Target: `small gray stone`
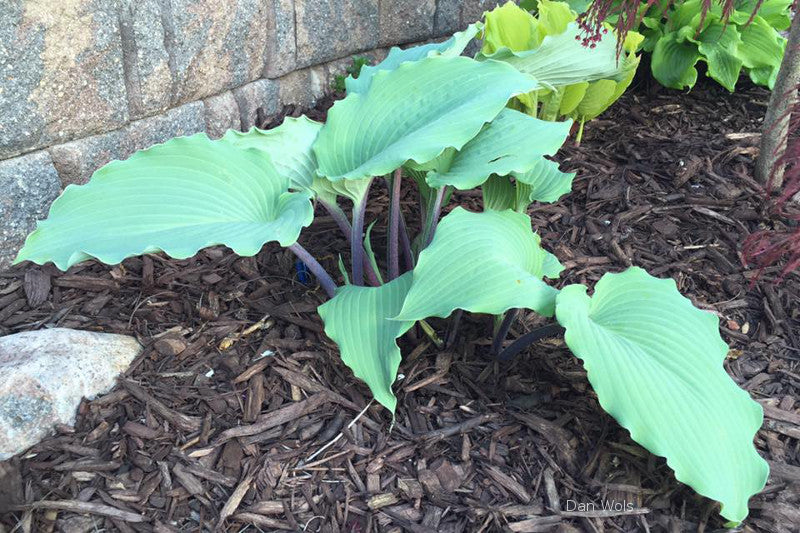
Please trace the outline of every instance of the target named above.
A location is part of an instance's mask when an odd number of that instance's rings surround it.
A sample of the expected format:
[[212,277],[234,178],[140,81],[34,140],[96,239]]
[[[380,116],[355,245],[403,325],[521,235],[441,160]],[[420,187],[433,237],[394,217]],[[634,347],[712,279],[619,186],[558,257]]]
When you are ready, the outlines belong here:
[[123,59],[125,67],[127,95],[130,107],[131,118],[139,118],[166,110],[170,105],[173,80],[169,65],[169,56],[165,44],[165,32],[163,27],[159,0],[119,0],[119,14]]
[[0,162],[0,222],[0,270],[8,267],[27,236],[34,228],[37,220],[45,218],[50,204],[59,194],[61,186],[58,175],[49,154],[45,151],[40,151]]
[[461,22],[461,7],[463,2],[460,0],[437,0],[437,2],[434,20],[433,36],[440,37],[438,36],[450,35],[462,29]]
[[95,171],[112,160],[127,158],[133,150],[130,140],[124,129],[85,138],[49,148],[53,163],[58,172],[63,186],[74,184],[78,185],[87,183]]
[[128,138],[133,151],[147,148],[158,143],[163,143],[174,137],[190,135],[205,131],[204,106],[202,102],[192,102],[173,109],[164,114],[133,122],[125,128],[125,133]]
[[378,44],[379,24],[379,0],[356,0],[349,2],[321,2],[317,0],[295,0],[297,63],[298,67],[315,65],[361,51],[375,48]]
[[122,51],[118,21],[114,3],[94,0],[64,0],[45,5],[19,0],[5,0],[0,9],[0,107],[0,156],[5,158],[59,142],[64,142],[84,135],[115,129],[129,120],[123,73]]
[[277,113],[279,109],[279,81],[262,79],[245,85],[234,90],[233,93],[239,108],[241,126],[243,131],[247,131],[254,126],[257,118],[257,112],[258,108],[262,108],[264,114],[268,116]]
[[172,103],[181,103],[200,99],[243,84],[261,77],[264,69],[266,53],[265,37],[267,30],[268,0],[172,0],[161,3],[166,9],[164,16],[167,48],[170,54],[175,84]]
[[378,45],[382,46],[408,43],[428,39],[433,36],[434,20],[436,9],[436,0],[380,0],[380,37]]
[[0,384],[0,461],[6,460],[35,444],[51,432],[55,424],[74,425],[76,409],[82,397],[91,398],[108,390],[114,385],[116,377],[141,353],[141,346],[134,338],[122,335],[54,328],[45,330],[32,331],[0,337],[0,375],[4,376]]
[[266,35],[267,40],[266,55],[266,64],[262,75],[267,78],[277,78],[294,70],[296,65],[295,18],[295,12],[293,0],[272,0],[268,17]]
[[241,120],[238,105],[232,92],[227,91],[219,95],[214,96],[204,100],[206,132],[210,138],[215,139],[222,137],[228,130],[232,129],[241,130]]

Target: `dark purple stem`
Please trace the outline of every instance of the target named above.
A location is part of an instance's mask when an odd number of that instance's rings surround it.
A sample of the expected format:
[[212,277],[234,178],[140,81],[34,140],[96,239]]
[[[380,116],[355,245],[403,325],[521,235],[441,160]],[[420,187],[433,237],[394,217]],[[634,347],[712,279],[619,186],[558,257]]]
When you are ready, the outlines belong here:
[[390,202],[388,233],[387,237],[388,241],[388,281],[396,279],[399,275],[399,243],[400,209],[400,200],[402,176],[402,169],[397,169],[394,173],[391,183]]
[[430,212],[430,218],[427,220],[426,233],[424,241],[424,247],[427,247],[433,239],[440,215],[446,187],[447,186],[437,189],[435,200]]
[[503,361],[507,361],[511,359],[519,353],[541,339],[555,337],[563,334],[565,329],[557,323],[554,323],[538,328],[520,337],[498,355],[498,360]]
[[400,212],[400,236],[405,266],[405,272],[413,270],[414,266],[414,259],[409,235],[405,219],[402,212]]
[[[352,245],[352,227],[344,211],[336,204],[331,204],[320,199],[319,202],[326,210],[333,219]],[[370,285],[375,286],[380,286],[380,282],[373,268],[365,254],[363,254],[364,271]]]
[[331,204],[325,201],[320,199],[319,202],[325,209],[333,219],[337,225],[345,235],[349,241],[352,237],[352,228],[350,222],[349,222],[345,213],[336,203]]
[[308,268],[315,276],[322,287],[331,298],[335,297],[336,285],[332,278],[317,260],[304,248],[297,242],[288,247]]
[[352,283],[357,286],[363,286],[364,282],[364,263],[365,255],[362,242],[363,236],[364,223],[369,186],[367,185],[364,196],[357,201],[353,207],[352,237],[351,242],[351,254],[353,278]]
[[491,348],[491,354],[496,357],[501,351],[503,343],[507,336],[511,326],[518,315],[519,311],[518,309],[512,309],[507,311],[495,335]]

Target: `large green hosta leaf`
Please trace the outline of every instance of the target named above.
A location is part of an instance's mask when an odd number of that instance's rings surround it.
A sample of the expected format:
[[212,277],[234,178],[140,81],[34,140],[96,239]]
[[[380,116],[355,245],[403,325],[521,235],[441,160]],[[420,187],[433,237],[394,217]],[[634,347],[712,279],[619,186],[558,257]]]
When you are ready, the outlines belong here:
[[651,60],[651,69],[655,78],[664,86],[677,89],[682,89],[686,87],[693,87],[697,79],[697,72],[695,65],[701,58],[697,45],[687,40],[679,40],[678,32],[671,32],[662,36],[656,43]]
[[517,200],[518,210],[522,210],[521,205],[526,206],[535,201],[546,203],[556,202],[562,196],[570,192],[575,173],[565,173],[559,170],[559,166],[556,162],[542,158],[533,168],[524,173],[512,173],[517,181]]
[[130,256],[161,250],[176,258],[190,257],[203,247],[224,244],[243,256],[254,256],[267,241],[276,241],[286,247],[296,241],[302,228],[310,224],[314,215],[307,192],[290,193],[290,178],[278,172],[264,152],[253,149],[242,149],[230,137],[211,142],[203,133],[189,137],[177,138],[137,153],[123,161],[114,161],[95,172],[89,183],[82,186],[69,185],[52,206],[49,215],[28,238],[16,261],[29,260],[40,264],[50,260],[62,269],[92,257],[109,264],[115,264]]
[[325,332],[339,347],[342,359],[353,371],[356,376],[366,382],[377,401],[394,413],[397,404],[392,388],[402,356],[395,340],[413,326],[414,321],[400,321],[390,319],[399,312],[412,281],[412,273],[409,272],[380,287],[366,287],[347,285],[338,289],[335,297],[319,307],[318,311],[325,324]]
[[540,82],[537,88],[562,86],[605,78],[621,79],[624,75],[622,62],[618,62],[616,53],[617,43],[613,33],[605,34],[595,48],[584,47],[580,40],[575,38],[581,34],[575,22],[569,24],[563,33],[546,36],[538,48],[516,52],[504,47],[491,54],[478,54],[477,59],[482,60],[491,59],[506,62]]
[[244,133],[233,130],[228,131],[224,137],[225,141],[242,148],[255,148],[266,152],[270,158],[275,169],[281,175],[289,178],[293,187],[302,190],[311,189],[316,173],[317,163],[311,148],[316,139],[322,124],[309,119],[304,115],[298,118],[286,117],[281,125],[269,130],[261,130],[253,127],[249,132]]
[[483,54],[490,55],[504,47],[516,52],[527,50],[537,47],[541,41],[539,34],[537,20],[527,11],[519,7],[513,1],[509,1],[484,14],[485,26],[483,37],[483,45],[481,50]]
[[689,38],[698,45],[698,52],[704,56],[708,66],[708,75],[730,91],[733,92],[739,77],[743,63],[739,53],[742,41],[738,30],[731,25],[726,25],[720,22],[713,22],[700,33],[697,40]]
[[703,495],[722,503],[721,515],[738,523],[746,517],[748,499],[763,488],[768,474],[768,466],[753,447],[754,435],[762,423],[762,408],[731,380],[721,365],[729,349],[719,335],[717,316],[697,309],[677,291],[674,281],[654,278],[640,268],[631,268],[620,274],[606,274],[598,281],[591,299],[582,285],[569,285],[557,296],[556,315],[560,324],[566,328],[565,342],[583,362],[602,407],[630,432],[632,438],[656,455],[666,457],[678,480],[687,484]]
[[756,17],[751,24],[741,27],[740,31],[742,43],[739,47],[739,54],[745,67],[750,69],[750,75],[754,82],[771,88],[784,55],[786,40],[782,37],[761,17]]
[[448,317],[455,308],[480,313],[500,314],[511,308],[528,308],[552,317],[554,301],[557,290],[544,283],[542,277],[555,278],[563,268],[553,255],[540,248],[540,238],[531,229],[531,220],[527,215],[511,211],[485,211],[477,214],[457,207],[441,221],[430,245],[420,254],[418,263],[413,272],[413,283],[397,320],[419,320],[431,316]]
[[334,181],[342,179],[359,179],[388,174],[410,159],[421,163],[431,160],[448,147],[459,149],[471,139],[504,108],[510,97],[535,88],[535,81],[503,63],[492,61],[480,62],[464,57],[435,56],[412,62],[403,63],[393,71],[383,70],[376,72],[366,93],[352,93],[333,106],[314,146],[320,174]]
[[481,30],[483,24],[473,23],[464,30],[456,33],[449,39],[440,43],[433,43],[402,49],[393,46],[385,59],[375,66],[363,66],[357,79],[349,76],[345,81],[346,93],[364,93],[368,90],[375,73],[382,70],[394,70],[402,63],[439,55],[450,57],[459,56],[470,42]]
[[447,170],[429,172],[426,179],[429,186],[438,188],[448,184],[462,190],[474,188],[484,182],[491,174],[506,175],[512,172],[524,172],[530,169],[543,159],[542,155],[553,155],[567,139],[572,121],[550,122],[537,119],[505,107],[497,117],[459,151],[454,153]]

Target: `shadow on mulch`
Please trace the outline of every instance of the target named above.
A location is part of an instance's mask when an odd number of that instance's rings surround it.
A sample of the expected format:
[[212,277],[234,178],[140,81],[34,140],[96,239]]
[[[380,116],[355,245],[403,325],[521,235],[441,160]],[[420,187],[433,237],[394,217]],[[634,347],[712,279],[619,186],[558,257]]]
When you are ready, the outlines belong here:
[[[81,404],[75,428],[60,427],[55,435],[4,465],[7,497],[17,501],[0,518],[7,531],[274,531],[708,531],[723,527],[715,505],[677,482],[663,460],[644,451],[600,408],[580,364],[557,338],[544,341],[505,365],[488,358],[490,317],[464,317],[454,347],[440,352],[428,342],[405,343],[396,422],[369,400],[368,392],[340,362],[334,345],[324,337],[315,309],[325,295],[298,282],[292,255],[270,244],[256,258],[238,258],[226,249],[209,249],[184,262],[153,255],[130,259],[115,268],[89,262],[62,274],[50,266],[23,265],[0,275],[0,334],[56,326],[135,334],[146,348],[112,392]],[[766,490],[751,501],[750,531],[800,531],[800,467],[798,461],[800,415],[796,408],[800,353],[800,290],[796,273],[774,286],[775,268],[750,287],[751,272],[743,272],[737,250],[747,232],[769,222],[760,215],[761,196],[750,177],[759,126],[769,94],[748,85],[732,96],[712,84],[701,84],[690,94],[636,87],[599,120],[588,125],[583,145],[562,150],[563,167],[579,171],[573,192],[556,205],[538,206],[530,212],[545,244],[568,267],[558,284],[593,283],[604,273],[636,264],[656,275],[675,278],[681,291],[700,307],[716,312],[731,350],[725,366],[737,382],[765,406],[766,421],[755,442],[773,467]],[[321,215],[300,240],[332,271],[346,242],[331,219]],[[384,243],[386,192],[376,184],[370,220],[377,218],[375,246]],[[544,322],[531,313],[512,327],[512,339]],[[480,197],[457,193],[456,200],[479,209]],[[310,114],[322,120],[330,97]],[[410,209],[416,200],[410,189],[404,201]],[[262,118],[262,124],[275,123],[282,117]],[[443,333],[447,322],[433,322]]]

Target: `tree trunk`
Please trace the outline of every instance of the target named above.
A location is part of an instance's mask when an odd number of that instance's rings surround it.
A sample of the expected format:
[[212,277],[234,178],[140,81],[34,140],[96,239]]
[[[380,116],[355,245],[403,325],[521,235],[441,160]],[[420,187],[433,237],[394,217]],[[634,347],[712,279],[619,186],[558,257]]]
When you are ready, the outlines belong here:
[[766,184],[772,179],[771,185],[774,189],[778,189],[782,186],[784,169],[775,165],[785,152],[790,120],[790,112],[797,98],[798,84],[800,84],[800,16],[794,16],[791,25],[785,54],[779,70],[774,88],[772,92],[763,125],[759,156],[756,162],[756,177],[761,183]]

